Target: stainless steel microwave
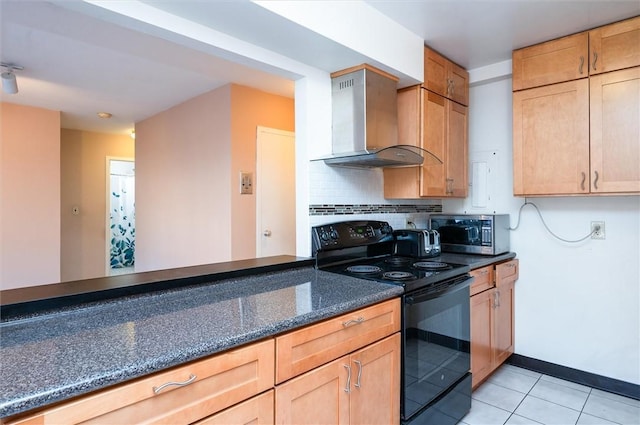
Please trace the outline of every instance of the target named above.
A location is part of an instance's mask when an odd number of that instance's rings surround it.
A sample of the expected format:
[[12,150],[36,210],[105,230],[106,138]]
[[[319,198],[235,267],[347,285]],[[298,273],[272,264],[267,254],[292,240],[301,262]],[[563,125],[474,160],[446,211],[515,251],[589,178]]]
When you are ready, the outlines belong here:
[[462,253],[488,255],[496,255],[510,251],[510,220],[508,214],[488,215],[457,215],[435,214],[430,216],[430,229],[439,231],[442,252]]

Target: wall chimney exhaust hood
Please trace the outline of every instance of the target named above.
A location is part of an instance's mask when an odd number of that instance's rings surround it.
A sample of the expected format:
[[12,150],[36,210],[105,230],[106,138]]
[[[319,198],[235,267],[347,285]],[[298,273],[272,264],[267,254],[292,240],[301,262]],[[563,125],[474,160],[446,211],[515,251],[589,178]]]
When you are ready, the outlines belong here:
[[416,166],[425,163],[425,156],[428,163],[443,163],[439,159],[426,150],[410,145],[398,145],[397,112],[397,77],[366,64],[359,66],[332,73],[332,155],[318,159],[331,166],[361,168]]

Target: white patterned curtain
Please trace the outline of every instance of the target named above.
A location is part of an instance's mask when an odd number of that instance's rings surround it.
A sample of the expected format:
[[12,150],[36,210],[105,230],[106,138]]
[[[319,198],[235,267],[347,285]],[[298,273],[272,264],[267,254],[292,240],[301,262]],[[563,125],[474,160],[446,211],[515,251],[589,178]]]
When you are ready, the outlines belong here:
[[135,257],[135,177],[131,175],[123,175],[111,174],[111,192],[110,227],[111,231],[110,268],[116,268],[129,267],[134,265]]

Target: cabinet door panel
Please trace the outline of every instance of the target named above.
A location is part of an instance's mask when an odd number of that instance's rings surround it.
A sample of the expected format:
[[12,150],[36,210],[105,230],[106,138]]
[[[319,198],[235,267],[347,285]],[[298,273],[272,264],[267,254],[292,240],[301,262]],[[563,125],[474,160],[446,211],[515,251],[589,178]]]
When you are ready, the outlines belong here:
[[424,87],[430,91],[443,96],[447,96],[447,86],[446,82],[447,78],[447,65],[449,61],[445,58],[429,48],[424,48]]
[[513,90],[515,91],[583,78],[587,76],[589,68],[588,53],[588,33],[584,32],[543,43],[514,51],[512,57],[513,79]]
[[496,367],[503,363],[514,351],[514,294],[515,282],[512,280],[504,282],[500,285],[496,287],[497,294],[496,298],[497,304],[494,310],[494,349],[493,360]]
[[451,87],[448,97],[461,105],[468,106],[469,98],[468,72],[463,68],[453,63],[450,63],[449,77],[448,78],[451,82]]
[[579,80],[526,90],[513,93],[514,195],[543,195],[588,193],[589,157],[589,83],[587,78]]
[[640,67],[628,69],[590,77],[591,149],[591,191],[596,193],[609,192],[640,192],[640,133]]
[[274,423],[274,390],[269,391],[238,404],[210,417],[196,423],[193,425],[226,425],[230,424],[243,425],[268,425]]
[[594,29],[589,32],[590,64],[590,74],[593,75],[636,66],[640,66],[640,17],[636,17],[631,19]]
[[492,348],[491,339],[493,324],[493,313],[492,315],[494,296],[495,290],[488,290],[471,297],[470,313],[471,317],[471,357],[472,387],[476,387],[492,372]]
[[386,425],[399,423],[400,401],[400,333],[392,336],[351,355],[352,378],[350,410],[350,416],[351,424]]
[[311,371],[276,387],[276,397],[275,422],[282,425],[295,424],[349,424],[349,394],[346,390],[348,371],[345,366],[349,366],[349,357],[346,356]]
[[421,168],[421,196],[445,196],[445,164],[444,164],[447,133],[447,118],[448,110],[446,106],[446,98],[425,90],[424,96],[423,111],[424,132],[423,137],[423,148],[430,152],[443,162],[442,164],[424,164]]
[[466,197],[468,192],[468,130],[467,107],[461,105],[454,102],[448,101],[448,133],[446,163],[446,194],[451,197]]

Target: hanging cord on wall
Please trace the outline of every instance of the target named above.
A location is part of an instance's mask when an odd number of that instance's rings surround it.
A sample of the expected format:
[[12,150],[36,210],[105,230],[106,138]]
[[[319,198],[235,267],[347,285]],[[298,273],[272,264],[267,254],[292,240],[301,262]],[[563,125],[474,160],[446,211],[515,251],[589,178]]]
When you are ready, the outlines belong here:
[[552,236],[561,241],[568,243],[576,243],[581,242],[591,237],[599,229],[595,229],[585,236],[579,239],[575,240],[568,240],[561,237],[557,235],[549,228],[544,219],[538,207],[533,203],[526,200],[525,197],[525,201],[520,208],[518,214],[518,220],[516,226],[512,228],[510,226],[509,230],[513,231],[517,230],[520,224],[521,220],[521,214],[523,209],[526,205],[530,205],[534,207],[537,212],[540,219],[545,228]]

